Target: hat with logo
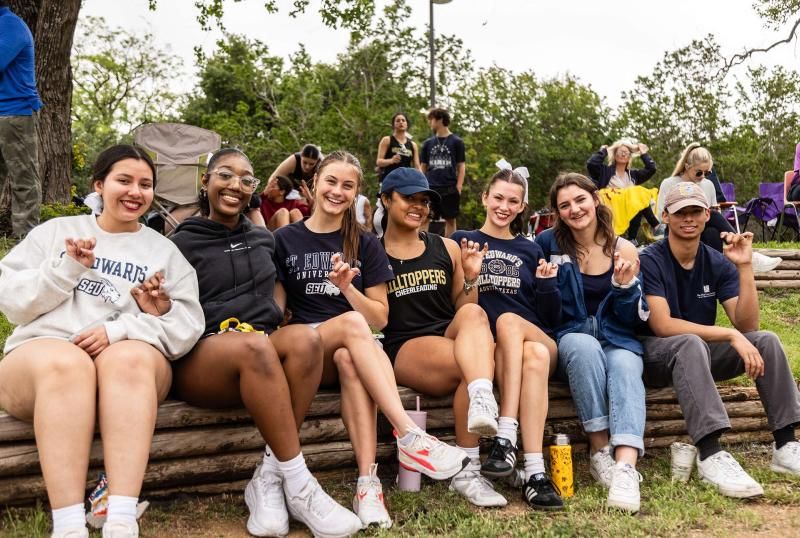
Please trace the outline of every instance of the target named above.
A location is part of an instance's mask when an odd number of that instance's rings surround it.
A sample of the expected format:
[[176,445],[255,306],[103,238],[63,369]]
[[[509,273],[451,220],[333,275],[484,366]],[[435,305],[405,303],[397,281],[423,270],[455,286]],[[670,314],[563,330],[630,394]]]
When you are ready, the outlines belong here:
[[439,194],[435,191],[431,190],[427,180],[424,174],[415,168],[401,167],[393,170],[384,178],[381,184],[381,194],[388,193],[395,191],[403,195],[407,196],[423,192],[427,194],[433,199],[440,200]]
[[668,213],[672,214],[683,208],[691,206],[698,206],[708,210],[709,206],[709,202],[702,188],[697,184],[690,182],[680,182],[667,192],[665,198],[665,208]]

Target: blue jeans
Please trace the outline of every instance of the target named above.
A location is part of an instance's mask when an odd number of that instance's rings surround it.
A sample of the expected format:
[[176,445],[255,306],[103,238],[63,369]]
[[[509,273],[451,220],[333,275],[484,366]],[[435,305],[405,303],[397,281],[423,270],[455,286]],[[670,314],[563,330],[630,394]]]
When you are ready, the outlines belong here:
[[640,355],[608,343],[598,332],[596,319],[590,316],[578,332],[565,334],[558,343],[558,361],[557,376],[568,381],[577,412],[584,429],[588,433],[610,430],[610,445],[613,451],[616,446],[628,446],[638,449],[640,458],[644,453],[643,438],[646,412],[645,405],[645,390],[642,378],[643,370],[643,361]]

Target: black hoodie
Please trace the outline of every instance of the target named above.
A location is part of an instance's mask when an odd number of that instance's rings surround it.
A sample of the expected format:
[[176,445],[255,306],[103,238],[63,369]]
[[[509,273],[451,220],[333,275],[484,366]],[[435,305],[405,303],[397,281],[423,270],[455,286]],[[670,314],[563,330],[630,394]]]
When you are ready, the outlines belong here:
[[274,235],[268,230],[252,224],[249,220],[242,216],[236,228],[232,230],[221,224],[204,217],[191,217],[180,224],[172,238],[183,255],[196,270],[199,284],[200,301],[205,315],[206,325],[204,334],[217,333],[221,322],[230,317],[234,317],[268,333],[273,331],[284,318],[273,298],[276,276],[276,271],[272,257],[275,249]]

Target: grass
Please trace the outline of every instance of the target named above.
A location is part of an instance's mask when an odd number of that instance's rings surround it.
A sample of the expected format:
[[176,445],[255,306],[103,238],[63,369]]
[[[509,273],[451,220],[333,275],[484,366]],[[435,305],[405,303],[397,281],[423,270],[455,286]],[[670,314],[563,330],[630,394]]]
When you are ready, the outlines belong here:
[[[689,485],[671,483],[668,453],[664,450],[652,450],[639,464],[642,475],[642,511],[634,516],[605,508],[605,490],[591,481],[585,454],[575,454],[576,496],[568,500],[565,512],[550,514],[530,511],[517,491],[499,482],[498,488],[511,502],[505,509],[477,509],[448,489],[446,483],[426,482],[421,493],[398,492],[390,486],[394,472],[384,465],[381,472],[394,525],[390,531],[370,530],[365,534],[377,536],[525,536],[548,537],[586,536],[664,537],[677,535],[731,537],[762,533],[778,536],[795,536],[800,525],[800,478],[776,474],[769,470],[770,448],[766,445],[751,444],[734,447],[732,451],[756,480],[765,487],[765,496],[757,501],[743,502],[723,497],[693,476]],[[241,493],[211,496],[180,496],[167,500],[155,500],[142,521],[142,537],[248,536],[245,529],[247,510]],[[800,379],[800,303],[797,291],[768,289],[760,293],[761,326],[778,334],[786,349],[794,376]],[[7,508],[0,513],[0,538],[47,537],[51,523],[48,509],[41,504],[33,507]],[[347,507],[351,503],[354,475],[353,471],[342,471],[341,475],[323,480],[323,486]],[[13,327],[0,315],[0,341],[4,341]],[[771,243],[758,246],[773,248],[797,248],[797,244]],[[718,312],[718,324],[729,325],[721,308]],[[743,375],[732,383],[751,384]],[[10,248],[0,239],[0,252]],[[293,524],[292,531],[301,531],[301,526]]]
[[[668,451],[655,450],[641,461],[639,469],[645,479],[641,484],[642,508],[639,514],[631,516],[605,507],[606,491],[589,479],[587,459],[584,454],[575,454],[576,496],[567,500],[567,509],[559,513],[534,512],[522,501],[520,492],[498,482],[498,489],[509,499],[510,505],[502,509],[478,509],[448,489],[446,483],[425,482],[420,493],[400,492],[390,487],[394,471],[386,467],[382,468],[382,476],[394,525],[390,531],[371,529],[365,534],[377,536],[539,536],[546,537],[591,536],[601,537],[622,536],[630,537],[691,535],[704,536],[731,536],[762,532],[780,535],[781,529],[792,531],[800,522],[800,477],[789,477],[771,472],[768,467],[769,449],[761,445],[740,445],[731,449],[765,489],[765,496],[755,501],[739,501],[721,496],[694,476],[688,485],[671,482]],[[143,537],[246,536],[245,525],[247,509],[240,493],[212,496],[181,496],[165,501],[154,501],[142,521],[141,532]],[[49,515],[42,507],[7,509],[0,520],[0,537],[47,537]],[[322,481],[324,487],[346,506],[350,504],[353,488],[353,472],[342,472],[340,476]],[[292,531],[301,531],[304,527],[293,523]]]

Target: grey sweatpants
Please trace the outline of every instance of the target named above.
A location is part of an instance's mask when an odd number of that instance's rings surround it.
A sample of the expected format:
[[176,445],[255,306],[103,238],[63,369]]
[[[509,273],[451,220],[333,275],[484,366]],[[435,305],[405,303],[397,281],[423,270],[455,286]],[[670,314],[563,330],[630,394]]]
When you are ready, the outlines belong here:
[[[706,342],[695,335],[679,335],[671,337],[647,337],[642,340],[644,347],[644,381],[647,386],[659,388],[670,385],[674,386],[687,426],[687,430],[694,443],[716,430],[730,429],[730,422],[714,382],[733,378],[745,372],[744,363],[728,342]],[[759,351],[764,361],[764,375],[756,380],[756,386],[767,415],[770,431],[800,423],[800,396],[789,366],[785,352],[776,334],[768,331],[756,331],[743,334]]]

